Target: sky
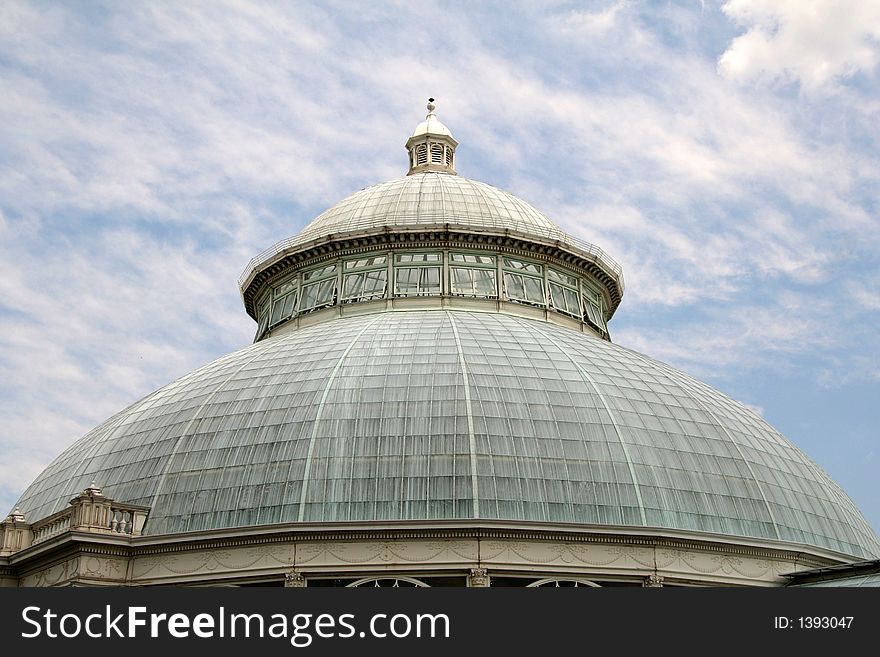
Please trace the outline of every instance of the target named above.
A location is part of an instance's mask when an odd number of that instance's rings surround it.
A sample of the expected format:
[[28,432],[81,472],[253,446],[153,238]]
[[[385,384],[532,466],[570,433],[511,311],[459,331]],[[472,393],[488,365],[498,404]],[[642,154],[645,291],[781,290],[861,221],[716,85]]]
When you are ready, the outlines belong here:
[[255,323],[245,314],[236,281],[252,256],[300,229],[323,210],[357,189],[406,174],[405,141],[435,96],[438,115],[458,140],[458,174],[495,185],[532,203],[572,234],[600,246],[625,268],[626,294],[610,326],[613,341],[672,364],[752,407],[823,467],[851,496],[877,531],[880,525],[880,191],[880,3],[869,0],[723,0],[560,2],[88,2],[50,3],[0,2],[0,518],[29,483],[62,449],[117,411],[155,389],[253,340]]

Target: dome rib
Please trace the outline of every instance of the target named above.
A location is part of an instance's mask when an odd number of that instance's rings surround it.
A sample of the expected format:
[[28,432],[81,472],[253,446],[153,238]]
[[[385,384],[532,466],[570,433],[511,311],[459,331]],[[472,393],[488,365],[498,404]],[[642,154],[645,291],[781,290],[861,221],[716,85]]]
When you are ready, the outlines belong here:
[[[767,511],[777,539],[782,538],[777,521],[774,516],[772,509],[760,480],[758,479],[750,462],[746,457],[741,448],[738,441],[731,434],[727,428],[719,419],[712,410],[697,397],[686,383],[679,380],[677,382],[693,401],[701,407],[714,421],[717,427],[726,435],[737,451],[748,470],[760,493]],[[663,370],[669,371],[672,369],[664,363],[657,361]],[[644,363],[646,359],[636,352],[634,352]]]
[[[187,438],[191,428],[198,422],[203,419],[201,414],[208,405],[214,398],[233,378],[262,353],[262,350],[254,350],[256,351],[251,358],[246,360],[243,364],[231,373],[214,389],[209,393],[203,402],[193,414],[189,421],[177,439],[173,448],[167,458],[161,474],[157,483],[150,506],[155,507],[158,499],[162,491],[168,473],[180,446]],[[193,504],[196,502],[194,497]],[[201,479],[201,472],[199,476]]]
[[[364,333],[378,321],[381,316],[376,316],[361,329],[350,341],[344,352],[338,359],[323,389],[321,398],[317,406],[303,471],[301,492],[298,516],[298,522],[304,522],[305,514],[311,467],[318,431],[322,421],[324,408],[338,373],[352,349]],[[288,482],[292,480],[292,476],[288,476]]]
[[569,353],[536,325],[529,327],[551,344],[572,363],[584,379],[594,391],[611,419],[614,430],[622,449],[632,481],[638,505],[642,526],[649,526],[638,480],[629,451],[619,429],[619,423],[613,411],[593,379]]
[[447,309],[446,315],[451,326],[455,340],[464,388],[466,415],[469,441],[473,505],[473,512],[474,518],[479,518],[479,495],[477,461],[477,450],[469,380],[466,360],[463,350],[457,326],[453,317]]

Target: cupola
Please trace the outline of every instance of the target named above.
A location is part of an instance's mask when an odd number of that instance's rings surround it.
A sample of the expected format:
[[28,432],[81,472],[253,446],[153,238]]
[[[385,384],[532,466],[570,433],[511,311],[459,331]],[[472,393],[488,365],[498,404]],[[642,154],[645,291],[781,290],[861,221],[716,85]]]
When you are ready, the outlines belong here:
[[427,107],[428,113],[424,121],[418,125],[406,143],[406,148],[409,154],[410,164],[408,175],[425,172],[436,172],[457,175],[454,166],[454,153],[458,143],[452,135],[450,130],[436,117],[434,99],[430,97]]

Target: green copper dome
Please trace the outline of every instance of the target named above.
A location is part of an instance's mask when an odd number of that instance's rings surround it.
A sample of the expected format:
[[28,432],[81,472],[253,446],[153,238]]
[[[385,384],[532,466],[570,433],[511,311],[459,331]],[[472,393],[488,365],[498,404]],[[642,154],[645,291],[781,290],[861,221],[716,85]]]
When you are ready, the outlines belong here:
[[859,557],[880,556],[878,539],[846,494],[812,461],[749,409],[673,368],[609,342],[543,321],[503,314],[436,309],[399,311],[331,320],[262,341],[224,357],[155,392],[103,423],[60,455],[25,492],[18,505],[33,520],[65,508],[72,493],[96,481],[111,498],[152,507],[144,533],[157,534],[304,521],[496,519],[609,526],[652,527],[774,540],[820,547]]

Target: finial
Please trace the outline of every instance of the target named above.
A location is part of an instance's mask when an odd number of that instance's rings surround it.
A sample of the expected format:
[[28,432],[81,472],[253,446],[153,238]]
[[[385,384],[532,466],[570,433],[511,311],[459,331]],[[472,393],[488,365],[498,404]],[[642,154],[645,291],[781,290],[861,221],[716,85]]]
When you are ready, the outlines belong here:
[[26,517],[22,514],[19,506],[15,506],[12,512],[7,516],[6,521],[19,522],[24,522]]
[[434,104],[434,98],[429,98],[428,101],[427,108],[429,112],[429,116],[434,114],[434,111],[436,107]]

